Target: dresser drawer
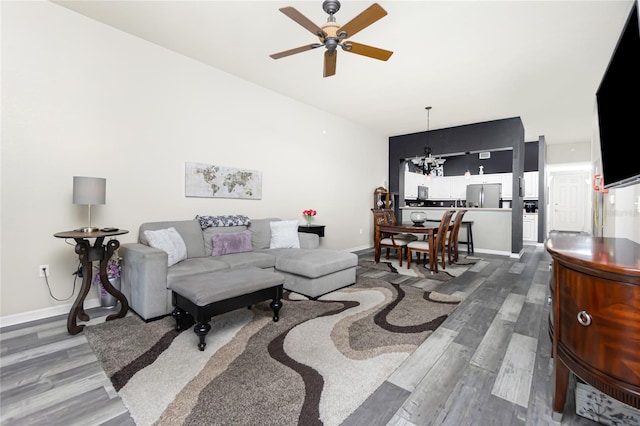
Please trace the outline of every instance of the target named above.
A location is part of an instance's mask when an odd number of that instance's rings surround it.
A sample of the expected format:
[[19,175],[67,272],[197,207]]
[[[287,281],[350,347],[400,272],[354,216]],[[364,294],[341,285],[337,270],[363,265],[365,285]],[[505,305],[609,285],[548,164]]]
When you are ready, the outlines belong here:
[[558,335],[559,345],[593,368],[624,382],[640,384],[640,294],[638,286],[591,276],[562,266],[557,273],[559,291],[560,319],[555,331]]

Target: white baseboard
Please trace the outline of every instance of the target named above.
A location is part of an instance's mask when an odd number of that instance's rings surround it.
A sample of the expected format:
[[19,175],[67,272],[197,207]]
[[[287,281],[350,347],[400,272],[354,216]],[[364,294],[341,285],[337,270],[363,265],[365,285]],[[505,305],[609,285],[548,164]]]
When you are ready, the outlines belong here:
[[373,247],[368,245],[362,245],[364,246],[360,246],[349,248],[343,250],[346,251],[354,253],[361,251],[368,250],[373,250]]
[[[485,249],[479,249],[474,247],[474,253],[483,253],[496,255],[513,257],[514,256],[518,256],[517,252],[516,254],[506,251],[499,250]],[[465,254],[466,252],[464,249],[459,252]]]
[[[29,322],[53,317],[61,315],[68,315],[73,305],[74,304],[67,304],[48,308],[11,315],[0,317],[0,328]],[[100,300],[96,298],[85,300],[84,307],[86,309],[94,308],[100,306]]]

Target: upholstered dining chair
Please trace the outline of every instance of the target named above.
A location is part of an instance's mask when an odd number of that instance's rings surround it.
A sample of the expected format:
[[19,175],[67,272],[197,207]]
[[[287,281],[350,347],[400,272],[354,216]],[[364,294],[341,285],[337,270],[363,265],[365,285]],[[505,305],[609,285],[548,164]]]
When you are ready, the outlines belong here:
[[[445,241],[447,236],[450,223],[455,210],[447,210],[443,215],[435,238],[434,251],[433,256],[434,254],[436,260],[434,273],[437,272],[437,262],[439,253],[442,253],[442,268],[446,270],[445,262],[446,258],[445,253],[446,250],[445,245]],[[425,257],[429,252],[430,250],[428,241],[424,241],[416,240],[418,241],[413,241],[407,244],[407,267],[409,268],[411,264],[412,254],[414,251],[417,255],[417,261],[420,262],[420,253],[425,253]]]
[[379,248],[375,249],[380,250],[386,247],[386,259],[389,259],[391,249],[397,250],[399,266],[402,266],[405,248],[409,242],[417,240],[416,235],[406,234],[381,233],[379,229],[380,225],[395,225],[396,223],[395,212],[391,209],[371,209],[374,217],[374,231],[376,234],[380,233],[380,237]]
[[453,224],[446,239],[445,243],[448,259],[450,265],[458,260],[458,238],[463,218],[467,210],[466,209],[462,210],[458,210],[453,220]]

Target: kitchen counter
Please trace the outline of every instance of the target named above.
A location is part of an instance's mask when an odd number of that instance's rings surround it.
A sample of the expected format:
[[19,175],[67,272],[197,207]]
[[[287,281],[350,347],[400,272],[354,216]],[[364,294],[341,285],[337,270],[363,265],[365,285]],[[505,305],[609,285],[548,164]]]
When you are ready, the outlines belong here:
[[[464,221],[473,221],[473,232],[474,248],[476,252],[482,252],[494,254],[510,256],[511,252],[512,220],[511,221],[512,208],[489,208],[441,207],[412,207],[406,206],[400,207],[403,222],[411,222],[410,216],[411,212],[419,211],[425,213],[428,219],[440,219],[446,210],[459,210],[466,209],[467,212],[464,217]],[[460,238],[464,241],[464,236]]]

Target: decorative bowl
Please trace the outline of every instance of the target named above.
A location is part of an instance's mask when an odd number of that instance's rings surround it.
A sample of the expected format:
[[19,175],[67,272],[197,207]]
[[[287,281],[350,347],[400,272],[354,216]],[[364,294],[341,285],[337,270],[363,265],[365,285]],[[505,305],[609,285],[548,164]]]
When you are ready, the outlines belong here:
[[426,213],[422,212],[415,211],[410,214],[410,218],[413,223],[417,225],[423,225],[427,218]]

